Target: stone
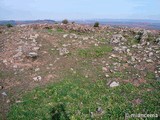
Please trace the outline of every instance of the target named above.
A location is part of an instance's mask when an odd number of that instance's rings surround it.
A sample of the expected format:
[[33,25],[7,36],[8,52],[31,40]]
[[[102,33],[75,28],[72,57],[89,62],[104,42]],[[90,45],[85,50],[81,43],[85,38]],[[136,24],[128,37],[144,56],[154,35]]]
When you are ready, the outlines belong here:
[[115,81],[111,83],[110,86],[111,87],[115,87],[119,86],[119,82],[115,82]]
[[96,110],[97,113],[102,113],[103,111],[101,107],[98,107]]
[[33,47],[33,49],[31,50],[36,51],[40,49],[40,47],[39,47]]
[[108,79],[109,75],[108,74],[105,75]]
[[104,71],[108,71],[107,67],[102,67],[103,72]]
[[153,52],[150,52],[149,55],[150,59],[153,55]]
[[65,34],[64,33],[63,38],[65,38],[69,35],[67,34]]
[[35,52],[30,52],[28,55],[28,57],[35,58],[39,57],[37,56],[39,55]]
[[121,42],[126,42],[127,40],[120,34],[115,34],[117,35],[113,35],[113,37],[111,39],[111,43],[116,44],[120,43]]
[[0,93],[4,96],[7,96],[6,92],[4,92]]
[[40,71],[40,68],[37,68],[36,67],[35,72]]
[[63,56],[64,55],[68,54],[69,52],[67,48],[59,48],[59,55]]
[[160,45],[160,38],[158,38],[154,41],[159,45]]
[[40,76],[36,76],[38,77],[34,77],[33,80],[37,82],[42,80],[42,77]]
[[140,42],[143,46],[144,45],[148,42],[146,42],[148,38],[148,33],[145,29],[144,31],[140,33],[142,34],[141,37]]
[[151,63],[154,61],[151,59],[147,59],[146,62]]
[[136,60],[136,59],[133,55],[131,58],[132,63],[133,62],[137,61]]
[[19,52],[13,56],[14,58],[21,57],[23,54],[23,52],[19,51],[21,52]]
[[0,86],[0,90],[4,89],[3,88],[3,86]]

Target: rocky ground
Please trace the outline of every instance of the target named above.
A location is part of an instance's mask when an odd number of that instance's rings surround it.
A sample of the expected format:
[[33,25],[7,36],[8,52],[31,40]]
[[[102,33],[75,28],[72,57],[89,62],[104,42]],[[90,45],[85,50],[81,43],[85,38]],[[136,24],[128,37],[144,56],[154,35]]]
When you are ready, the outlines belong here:
[[[16,26],[9,28],[2,26],[0,28],[0,102],[1,110],[0,108],[1,117],[5,119],[10,106],[13,103],[19,102],[19,97],[25,92],[31,90],[37,86],[42,86],[53,82],[57,82],[65,75],[63,71],[71,71],[77,73],[74,69],[76,65],[76,67],[82,67],[78,64],[85,62],[85,58],[89,58],[92,65],[100,67],[99,71],[102,71],[103,75],[107,80],[106,82],[106,86],[113,87],[119,86],[125,83],[131,83],[135,86],[138,86],[147,82],[151,82],[160,81],[160,31],[156,30],[148,30],[137,28],[114,27],[108,26],[100,26],[98,29],[88,25],[68,24],[67,25],[61,24],[56,24],[52,25],[46,24],[36,24],[34,25],[24,25]],[[92,75],[89,69],[85,68],[83,73],[86,78],[90,77],[96,79]],[[138,101],[135,100],[135,102],[141,102],[139,98]],[[153,79],[151,81],[147,79]],[[152,91],[149,88],[148,91]]]

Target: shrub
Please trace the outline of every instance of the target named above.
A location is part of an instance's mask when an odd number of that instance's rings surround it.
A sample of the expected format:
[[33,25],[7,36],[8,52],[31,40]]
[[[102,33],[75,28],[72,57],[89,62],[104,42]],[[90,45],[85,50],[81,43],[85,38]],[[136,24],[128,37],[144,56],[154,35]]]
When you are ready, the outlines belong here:
[[95,22],[94,27],[99,27],[99,22]]
[[72,23],[73,24],[75,24],[74,20]]
[[68,24],[68,20],[66,19],[61,22],[64,24]]
[[9,28],[14,26],[11,24],[6,24],[6,26]]

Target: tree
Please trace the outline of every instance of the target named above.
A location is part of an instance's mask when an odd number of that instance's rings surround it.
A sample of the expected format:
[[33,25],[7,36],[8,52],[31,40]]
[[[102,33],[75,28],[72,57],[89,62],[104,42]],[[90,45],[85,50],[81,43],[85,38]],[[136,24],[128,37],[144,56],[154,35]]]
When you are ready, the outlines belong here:
[[66,19],[65,19],[61,22],[64,24],[68,24],[68,20]]
[[11,24],[6,24],[6,26],[9,28],[14,26]]
[[95,22],[94,27],[99,27],[99,22]]

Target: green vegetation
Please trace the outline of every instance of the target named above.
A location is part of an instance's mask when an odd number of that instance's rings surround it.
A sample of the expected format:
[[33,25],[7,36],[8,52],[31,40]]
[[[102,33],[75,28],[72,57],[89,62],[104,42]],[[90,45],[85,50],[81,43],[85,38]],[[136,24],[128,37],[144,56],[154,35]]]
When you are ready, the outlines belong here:
[[147,72],[146,78],[149,80],[151,80],[155,79],[155,74],[152,72]]
[[99,27],[99,22],[95,22],[94,27]]
[[[135,87],[130,84],[122,84],[118,87],[114,88],[109,88],[103,80],[98,80],[94,82],[77,73],[66,77],[63,81],[55,84],[50,85],[45,88],[38,88],[30,92],[23,96],[20,103],[16,103],[12,106],[8,115],[8,120],[48,120],[90,120],[94,119],[103,120],[114,120],[118,119],[120,120],[124,120],[125,113],[131,114],[134,113],[149,113],[156,114],[160,112],[158,104],[160,104],[159,99],[159,90],[158,86],[160,85],[159,81],[151,84],[144,84],[139,87]],[[137,99],[141,99],[143,103],[135,104],[133,101]],[[97,112],[97,107],[101,107],[102,112]],[[147,91],[147,89],[153,89],[153,91]]]
[[69,23],[67,19],[65,19],[61,22],[64,24],[68,24]]
[[13,72],[9,71],[1,71],[0,69],[0,79],[3,79],[12,77],[14,74]]
[[57,32],[64,32],[64,30],[60,28],[59,29],[58,27]]
[[48,29],[48,32],[51,33],[54,31],[52,29]]
[[88,49],[82,49],[78,51],[79,55],[83,57],[101,57],[107,53],[112,51],[112,47],[110,46],[101,46],[97,47],[92,47]]
[[11,24],[7,24],[5,25],[9,28],[13,27],[13,25]]

